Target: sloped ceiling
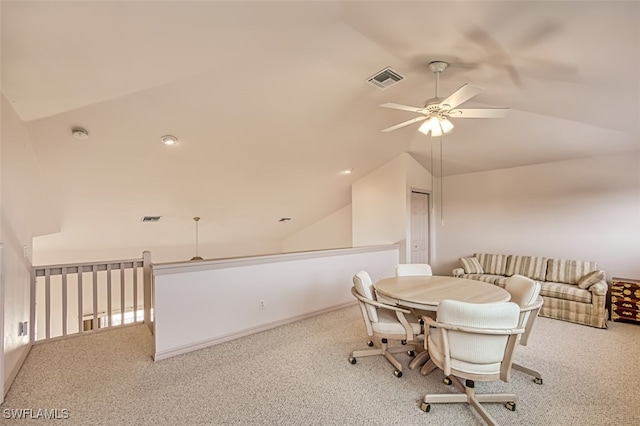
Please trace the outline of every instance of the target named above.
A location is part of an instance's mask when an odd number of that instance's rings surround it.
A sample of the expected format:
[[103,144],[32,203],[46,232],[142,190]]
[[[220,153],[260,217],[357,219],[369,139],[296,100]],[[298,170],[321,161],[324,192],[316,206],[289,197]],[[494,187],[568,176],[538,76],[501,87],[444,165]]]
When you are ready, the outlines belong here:
[[[435,80],[426,64],[443,59],[452,65],[441,75],[440,94],[449,94],[465,83],[477,84],[486,90],[464,106],[510,106],[507,118],[490,120],[456,120],[454,132],[444,138],[442,169],[437,144],[435,175],[448,175],[639,150],[640,144],[640,2],[400,2],[396,1],[242,2],[128,2],[2,1],[2,92],[27,126],[53,212],[60,217],[61,232],[36,238],[37,251],[72,251],[183,246],[193,244],[193,216],[200,216],[200,242],[205,246],[244,242],[250,255],[252,241],[278,241],[349,204],[351,183],[407,150],[427,168],[431,168],[431,140],[416,132],[417,124],[386,134],[382,129],[413,117],[412,113],[377,107],[385,101],[417,106],[434,96]],[[366,83],[367,78],[389,65],[406,78],[384,91]],[[81,142],[70,135],[74,125],[88,129],[89,139]],[[178,135],[180,144],[170,147],[159,144],[161,135]],[[157,224],[140,223],[144,215],[162,215]],[[342,169],[353,169],[351,176],[340,175]],[[290,222],[278,223],[280,217],[292,217]]]

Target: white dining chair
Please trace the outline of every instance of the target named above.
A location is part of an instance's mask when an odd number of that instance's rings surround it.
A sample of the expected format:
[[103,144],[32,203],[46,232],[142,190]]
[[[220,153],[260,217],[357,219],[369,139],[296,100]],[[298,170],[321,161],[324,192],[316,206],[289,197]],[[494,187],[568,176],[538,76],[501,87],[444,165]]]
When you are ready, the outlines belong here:
[[[427,347],[430,359],[420,372],[426,374],[437,368],[442,370],[445,376],[445,383],[452,385],[462,393],[429,394],[425,396],[420,408],[426,412],[430,412],[432,403],[466,403],[474,407],[488,424],[495,425],[495,421],[481,403],[503,402],[509,410],[514,411],[516,398],[514,394],[498,394],[476,393],[475,381],[509,381],[513,352],[524,329],[518,326],[520,315],[520,308],[517,304],[509,302],[488,304],[478,304],[444,299],[438,306],[437,321],[425,317],[427,328],[426,334],[428,342]],[[465,379],[464,385],[459,379]]]
[[[402,364],[392,355],[405,351],[411,356],[415,355],[415,346],[406,344],[413,341],[421,332],[421,326],[410,310],[378,301],[375,294],[372,279],[366,271],[360,271],[353,278],[354,285],[350,291],[358,301],[367,333],[370,338],[369,345],[375,348],[353,351],[349,359],[350,364],[356,364],[357,358],[378,355],[383,355],[395,368],[394,373],[395,377],[402,377]],[[394,346],[390,346],[389,341],[399,342]]]
[[432,269],[429,264],[423,264],[420,263],[416,264],[398,264],[395,271],[396,276],[432,276]]

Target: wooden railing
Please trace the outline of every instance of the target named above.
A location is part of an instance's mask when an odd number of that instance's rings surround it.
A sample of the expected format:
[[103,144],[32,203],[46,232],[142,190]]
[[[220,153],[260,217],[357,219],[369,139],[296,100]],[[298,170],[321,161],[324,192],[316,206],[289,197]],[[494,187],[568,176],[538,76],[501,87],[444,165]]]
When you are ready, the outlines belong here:
[[40,342],[129,324],[146,323],[153,333],[151,301],[152,280],[150,254],[145,250],[141,259],[136,259],[78,264],[54,265],[34,267],[32,271],[30,332],[34,342]]

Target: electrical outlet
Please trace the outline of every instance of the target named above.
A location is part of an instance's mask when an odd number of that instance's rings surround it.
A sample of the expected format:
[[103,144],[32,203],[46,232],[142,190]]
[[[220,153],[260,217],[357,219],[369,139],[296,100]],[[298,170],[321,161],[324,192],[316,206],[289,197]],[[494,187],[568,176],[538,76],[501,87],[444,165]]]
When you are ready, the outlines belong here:
[[29,332],[28,323],[28,321],[24,321],[26,322],[20,322],[19,325],[19,336],[27,336]]
[[259,303],[259,308],[260,310],[264,310],[265,308],[265,302],[264,300],[260,300]]

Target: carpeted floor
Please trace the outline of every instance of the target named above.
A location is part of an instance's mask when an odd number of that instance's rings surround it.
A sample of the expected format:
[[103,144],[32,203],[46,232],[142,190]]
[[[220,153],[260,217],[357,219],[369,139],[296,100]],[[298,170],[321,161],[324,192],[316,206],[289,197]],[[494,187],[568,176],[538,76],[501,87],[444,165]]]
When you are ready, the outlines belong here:
[[[360,358],[355,366],[347,362],[351,350],[366,348],[366,333],[356,305],[198,351],[157,362],[152,361],[152,337],[145,325],[135,326],[34,346],[0,409],[0,424],[46,423],[42,420],[8,419],[11,410],[31,408],[34,417],[39,409],[58,409],[59,416],[69,418],[45,422],[69,425],[482,425],[484,420],[465,404],[434,404],[429,414],[418,409],[424,393],[456,392],[454,388],[442,383],[443,374],[438,370],[425,377],[406,368],[402,378],[392,376],[393,367],[381,357]],[[539,317],[528,346],[518,348],[516,361],[541,371],[544,385],[536,385],[528,375],[513,370],[510,383],[476,383],[477,392],[513,392],[519,397],[516,412],[509,411],[500,404],[485,404],[498,423],[505,425],[640,425],[640,370],[638,366],[640,327],[630,324],[612,323],[604,330]],[[406,367],[410,357],[398,355]]]

